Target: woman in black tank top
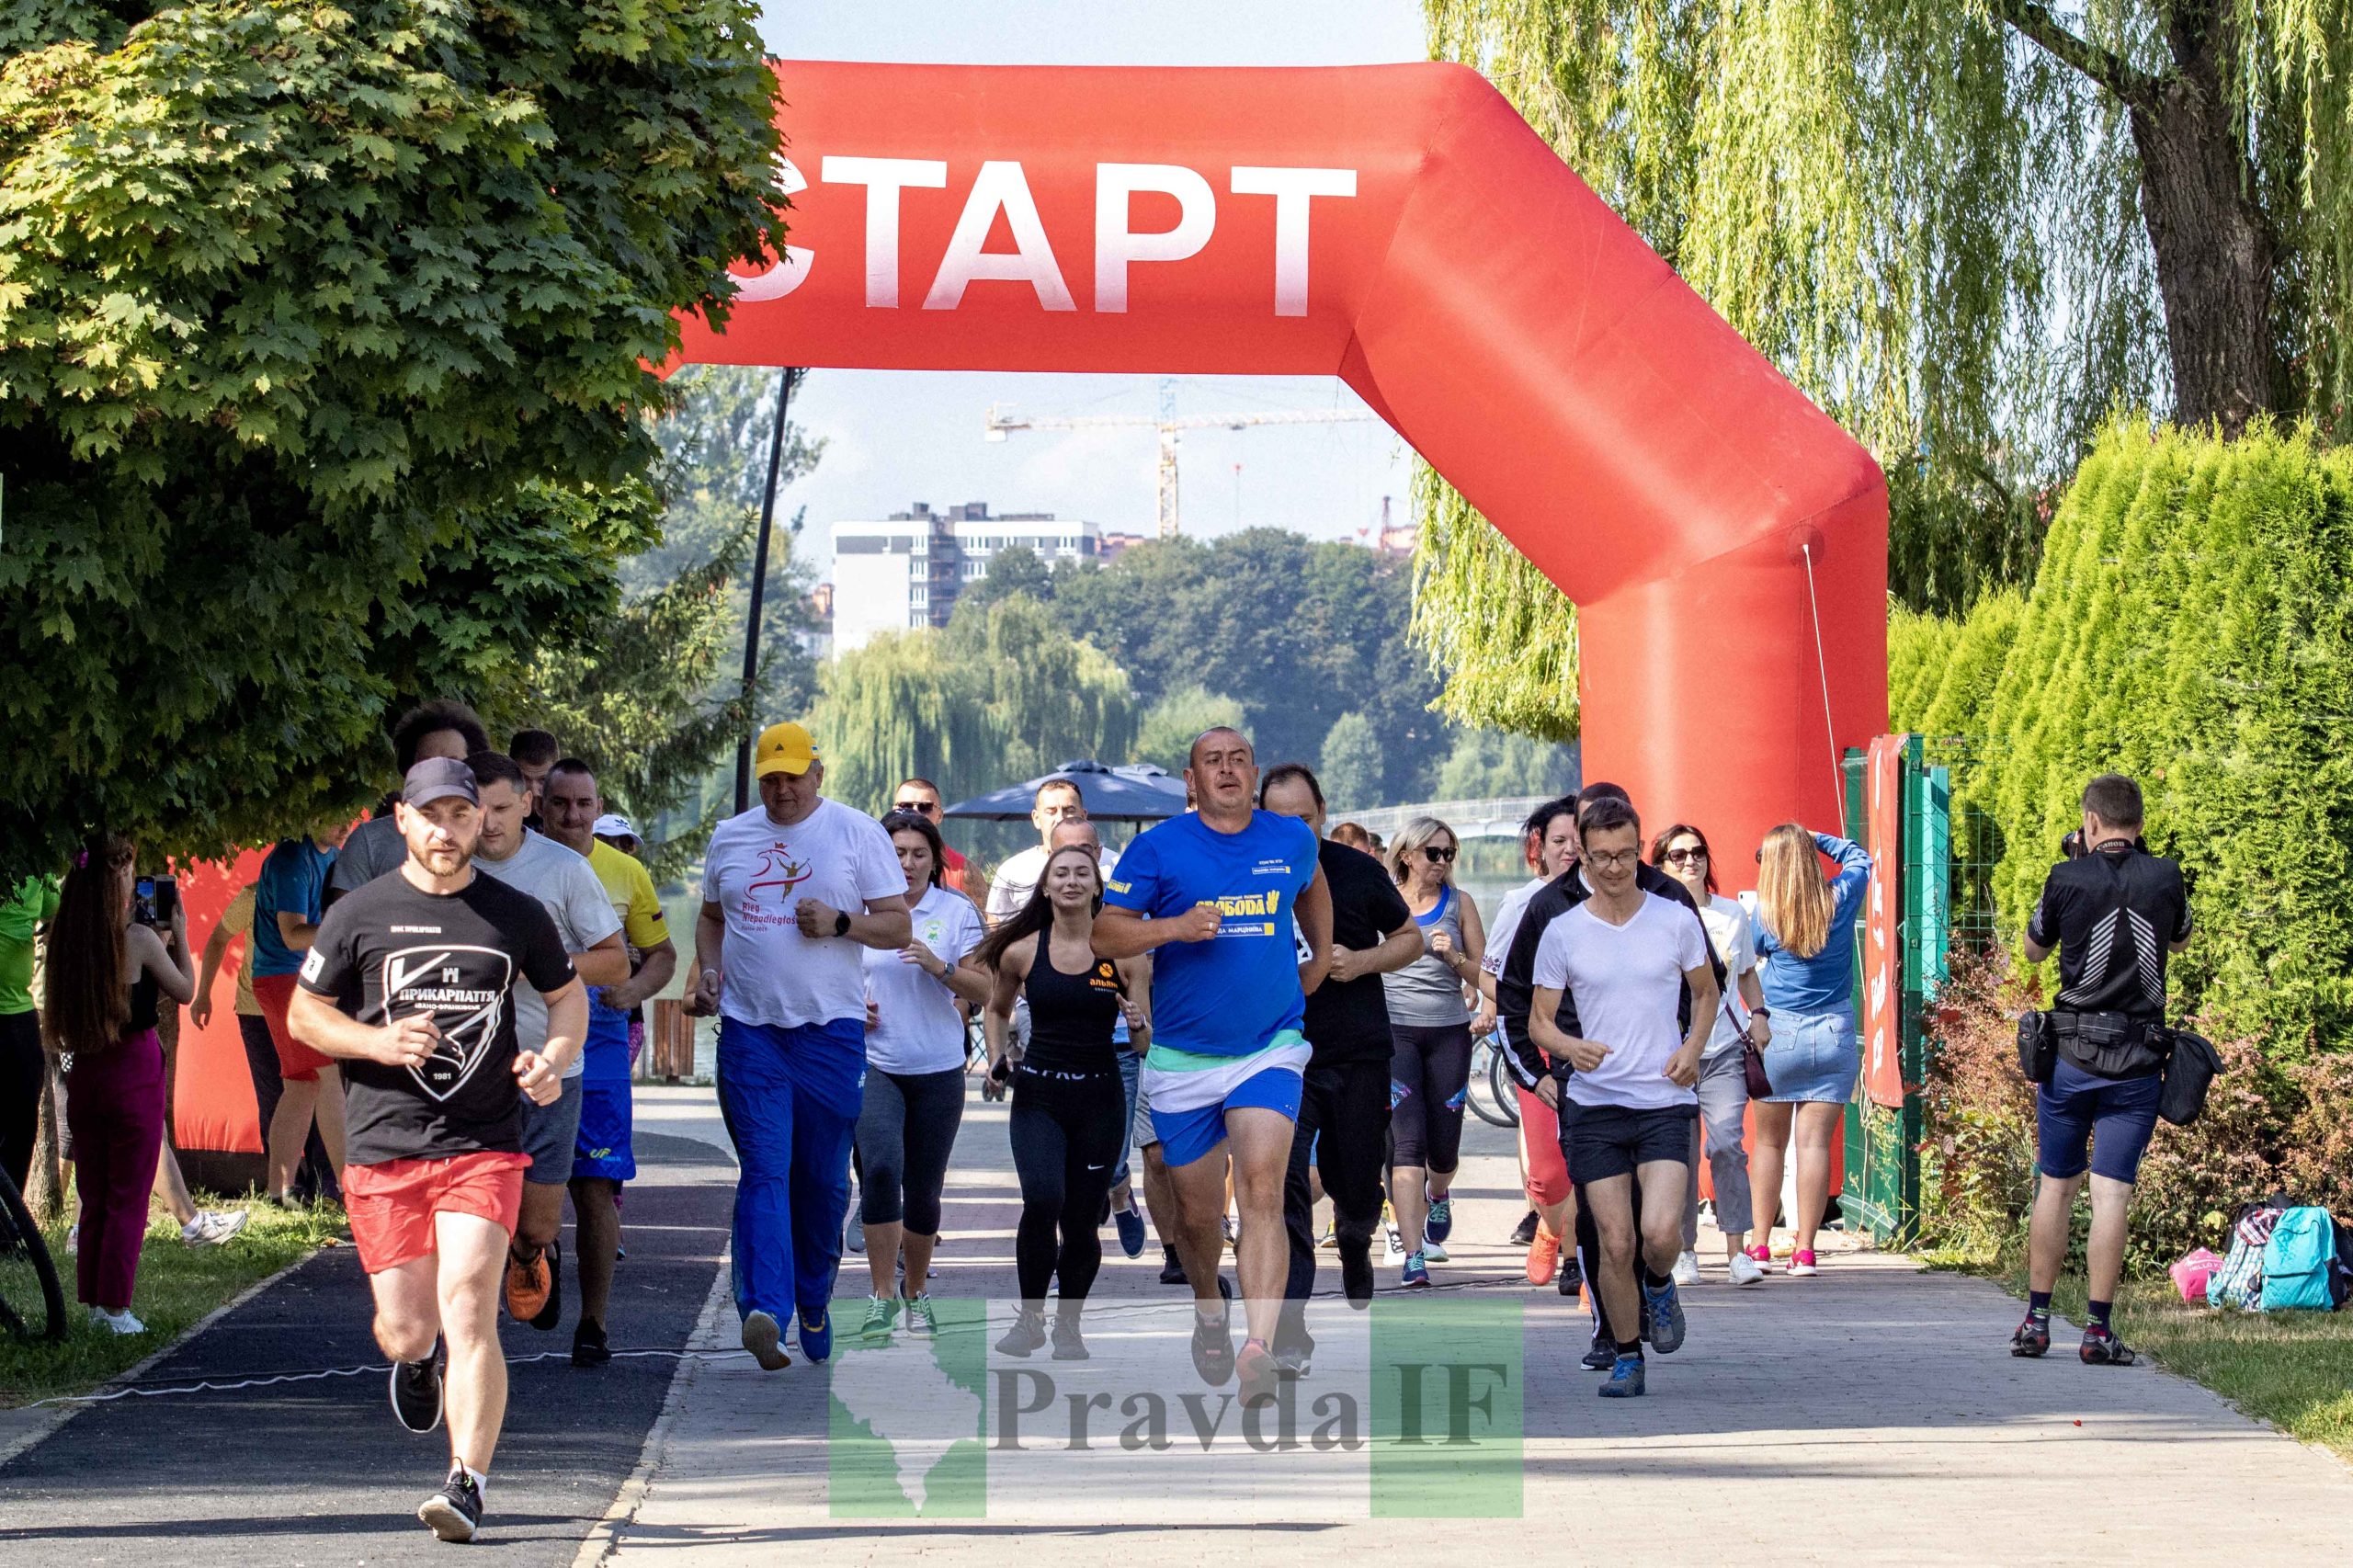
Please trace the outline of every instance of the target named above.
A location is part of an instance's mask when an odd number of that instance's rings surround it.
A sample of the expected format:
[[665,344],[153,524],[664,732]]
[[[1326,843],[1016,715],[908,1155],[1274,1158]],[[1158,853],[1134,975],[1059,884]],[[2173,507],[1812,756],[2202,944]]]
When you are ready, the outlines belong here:
[[[1051,1334],[1055,1359],[1086,1359],[1078,1316],[1102,1261],[1098,1224],[1126,1131],[1126,1105],[1112,1037],[1125,994],[1146,995],[1128,967],[1095,955],[1090,932],[1101,901],[1100,872],[1092,849],[1071,845],[1051,854],[1027,904],[982,945],[978,955],[996,974],[983,1024],[994,1075],[1004,1076],[1015,999],[1026,994],[1031,1017],[1031,1043],[1010,1075],[1015,1088],[1007,1125],[1023,1198],[1016,1250],[1022,1304],[1017,1323],[996,1347],[1005,1354],[1025,1357],[1047,1342],[1043,1302],[1050,1284],[1059,1278],[1057,1317]],[[1145,1048],[1148,1023],[1131,1028],[1133,1049]]]

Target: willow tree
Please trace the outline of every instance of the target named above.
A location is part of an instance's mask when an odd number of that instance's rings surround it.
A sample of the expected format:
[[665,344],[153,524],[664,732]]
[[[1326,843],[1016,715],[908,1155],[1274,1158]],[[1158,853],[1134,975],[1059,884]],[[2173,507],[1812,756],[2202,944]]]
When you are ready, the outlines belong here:
[[[2051,483],[2069,471],[2110,406],[2125,401],[2234,433],[2264,411],[2306,413],[2332,429],[2344,424],[2353,297],[2353,7],[2344,0],[2091,0],[2059,11],[2032,0],[1426,0],[1433,54],[1481,68],[1586,180],[1733,324],[1880,456],[1892,482],[1891,583],[1903,602],[1954,608],[1988,583],[2030,576]],[[1574,609],[1449,488],[1423,472],[1415,633],[1451,676],[1444,705],[1454,717],[1562,737],[1576,729]]]

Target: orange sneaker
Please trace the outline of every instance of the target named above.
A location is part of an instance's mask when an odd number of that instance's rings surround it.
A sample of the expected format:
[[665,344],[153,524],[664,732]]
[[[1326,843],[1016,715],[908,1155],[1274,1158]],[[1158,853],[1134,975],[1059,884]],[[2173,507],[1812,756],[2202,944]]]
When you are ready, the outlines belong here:
[[1526,1278],[1531,1286],[1541,1286],[1551,1283],[1556,1276],[1562,1244],[1560,1238],[1552,1235],[1540,1222],[1526,1256]]
[[528,1262],[517,1260],[510,1252],[505,1275],[505,1297],[509,1314],[517,1323],[530,1323],[544,1312],[548,1304],[553,1283],[547,1253],[543,1248]]

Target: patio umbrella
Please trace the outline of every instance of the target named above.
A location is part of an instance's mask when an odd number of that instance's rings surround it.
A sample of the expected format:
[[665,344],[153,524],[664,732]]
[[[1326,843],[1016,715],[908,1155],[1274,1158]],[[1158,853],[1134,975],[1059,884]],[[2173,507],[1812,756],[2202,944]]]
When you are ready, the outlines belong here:
[[1029,818],[1039,787],[1051,779],[1065,779],[1078,787],[1090,819],[1116,821],[1155,821],[1181,814],[1187,806],[1183,781],[1153,765],[1106,766],[1095,760],[1072,760],[1048,774],[949,806],[943,813],[948,817],[972,820],[1017,821]]

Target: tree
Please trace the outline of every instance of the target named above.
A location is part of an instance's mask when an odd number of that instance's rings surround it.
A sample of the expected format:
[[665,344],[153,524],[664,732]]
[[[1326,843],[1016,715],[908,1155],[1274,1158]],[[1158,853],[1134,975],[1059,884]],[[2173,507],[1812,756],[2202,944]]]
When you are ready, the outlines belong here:
[[[1960,608],[1986,583],[2025,582],[2045,514],[2036,491],[2071,470],[2109,409],[2121,401],[2234,431],[2262,410],[2298,411],[2341,428],[2353,361],[2344,325],[2353,315],[2353,26],[2324,0],[2103,0],[2065,19],[2038,0],[1937,0],[1895,6],[1836,0],[1731,7],[1631,0],[1426,0],[1434,54],[1482,68],[1588,183],[1742,333],[1878,453],[1891,473],[1893,588],[1914,608]],[[1574,731],[1573,621],[1556,594],[1449,490],[1426,490],[1417,632],[1449,671],[1449,713],[1562,737]]]
[[1541,742],[1526,736],[1484,730],[1462,732],[1437,778],[1436,799],[1450,801],[1491,799],[1535,795],[1555,796],[1574,791],[1582,784],[1579,747]]
[[1243,704],[1198,684],[1167,693],[1145,710],[1139,724],[1133,759],[1156,765],[1176,775],[1188,766],[1191,743],[1209,728],[1222,726],[1239,728],[1248,722]]
[[1364,713],[1350,711],[1333,722],[1324,740],[1318,768],[1319,779],[1327,801],[1336,809],[1358,809],[1381,802],[1382,769],[1380,737]]
[[1024,595],[1038,602],[1051,601],[1054,594],[1053,572],[1029,547],[1016,545],[995,551],[983,580],[958,597],[959,608],[969,603],[983,609],[1016,595]]
[[48,0],[0,18],[0,447],[6,452],[6,550],[0,552],[0,711],[15,742],[0,758],[0,865],[55,865],[75,835],[103,823],[159,850],[214,854],[366,800],[388,768],[387,719],[424,694],[515,700],[529,650],[588,636],[615,603],[617,562],[654,537],[648,415],[667,401],[652,371],[677,345],[674,311],[727,312],[726,264],[779,243],[772,93],[748,0],[580,6],[508,0],[494,11],[370,0],[327,7],[285,0]]

